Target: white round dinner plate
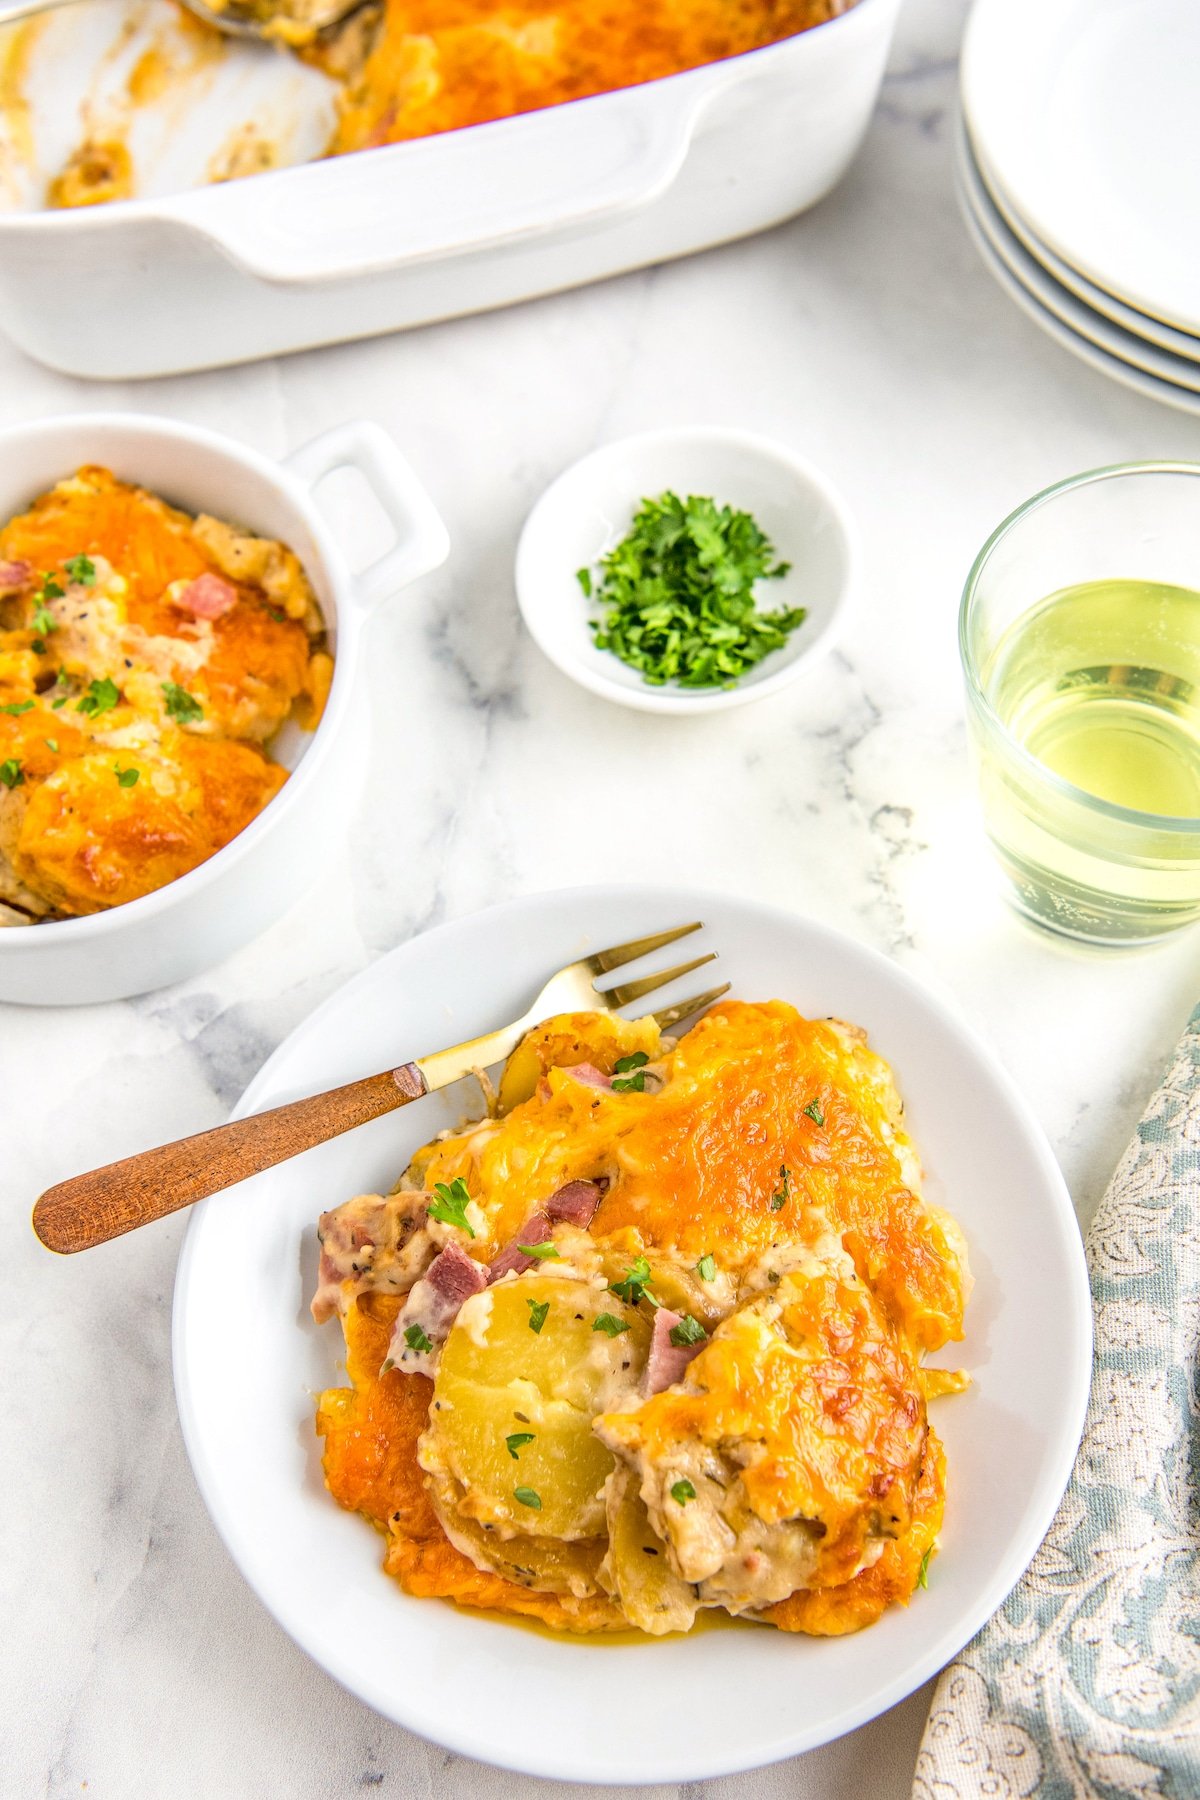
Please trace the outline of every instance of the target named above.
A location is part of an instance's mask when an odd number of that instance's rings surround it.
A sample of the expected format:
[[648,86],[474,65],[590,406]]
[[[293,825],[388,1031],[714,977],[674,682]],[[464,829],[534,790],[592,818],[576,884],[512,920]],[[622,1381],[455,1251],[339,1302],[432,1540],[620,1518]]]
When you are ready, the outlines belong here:
[[965,199],[996,254],[1036,301],[1059,322],[1100,349],[1142,371],[1200,396],[1200,363],[1186,359],[1132,334],[1083,302],[1077,295],[1057,281],[1016,236],[995,204],[971,152],[969,140],[964,130],[959,136],[958,171]]
[[957,167],[957,184],[964,220],[983,262],[998,284],[1043,331],[1062,347],[1094,369],[1145,397],[1200,417],[1200,395],[1172,381],[1166,381],[1099,346],[1047,307],[995,248],[994,233],[990,234],[973,202],[960,158]]
[[[388,1188],[419,1144],[461,1115],[466,1093],[432,1096],[212,1198],[195,1212],[180,1259],[174,1301],[174,1377],[184,1436],[202,1494],[236,1564],[281,1625],[325,1670],[380,1713],[458,1753],[541,1777],[630,1784],[701,1779],[758,1766],[826,1742],[891,1708],[944,1665],[1002,1602],[1030,1560],[1055,1514],[1080,1438],[1090,1379],[1091,1309],[1079,1232],[1066,1188],[1037,1123],[998,1062],[942,1002],[888,960],[829,929],[744,900],[664,885],[594,887],[530,897],[442,926],[392,952],[329,999],[279,1047],[241,1099],[239,1116],[369,1073],[487,1030],[520,1013],[550,970],[586,952],[700,917],[707,927],[688,943],[720,951],[719,971],[742,999],[788,999],[808,1015],[838,1015],[861,1024],[893,1065],[934,1199],[952,1208],[967,1234],[976,1279],[965,1339],[936,1360],[972,1371],[973,1388],[932,1408],[949,1457],[947,1516],[927,1589],[859,1635],[819,1640],[748,1624],[665,1639],[575,1639],[407,1596],[381,1570],[381,1539],[360,1517],[341,1511],[325,1491],[312,1417],[315,1392],[342,1379],[340,1331],[311,1323],[318,1213],[360,1192]],[[661,993],[659,1005],[695,992],[696,974]]]
[[1041,240],[1095,283],[1137,309],[1192,333],[1200,332],[1200,261],[1195,250],[1195,223],[1200,214],[1200,114],[1195,97],[1200,58],[1200,7],[1192,0],[977,0],[963,41],[962,100],[981,165]]

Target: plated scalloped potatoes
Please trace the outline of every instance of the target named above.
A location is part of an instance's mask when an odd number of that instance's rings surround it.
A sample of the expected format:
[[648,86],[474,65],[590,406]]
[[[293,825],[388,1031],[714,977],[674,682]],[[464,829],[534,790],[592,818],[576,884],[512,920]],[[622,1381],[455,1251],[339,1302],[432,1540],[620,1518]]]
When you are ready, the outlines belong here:
[[960,1337],[970,1280],[964,1243],[952,1219],[920,1197],[918,1165],[889,1068],[851,1025],[805,1019],[787,1004],[722,1002],[676,1044],[649,1022],[588,1013],[550,1021],[530,1033],[507,1064],[494,1113],[420,1150],[392,1195],[360,1195],[322,1216],[317,1318],[342,1318],[351,1386],[322,1394],[317,1416],[329,1492],[385,1535],[385,1566],[409,1592],[536,1618],[566,1631],[686,1631],[705,1608],[824,1636],[860,1629],[924,1582],[942,1517],[946,1464],[926,1404],[966,1378],[922,1369],[924,1355]]

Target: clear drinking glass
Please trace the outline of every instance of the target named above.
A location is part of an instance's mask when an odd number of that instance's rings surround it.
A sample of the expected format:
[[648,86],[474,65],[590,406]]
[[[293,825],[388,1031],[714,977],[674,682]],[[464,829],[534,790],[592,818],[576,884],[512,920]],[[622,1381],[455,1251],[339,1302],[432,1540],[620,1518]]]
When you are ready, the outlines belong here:
[[1019,911],[1041,925],[1076,938],[1111,945],[1144,944],[1200,917],[1200,464],[1131,463],[1081,474],[1035,496],[1007,518],[985,543],[968,577],[960,610],[959,641],[966,686],[969,733],[987,829]]

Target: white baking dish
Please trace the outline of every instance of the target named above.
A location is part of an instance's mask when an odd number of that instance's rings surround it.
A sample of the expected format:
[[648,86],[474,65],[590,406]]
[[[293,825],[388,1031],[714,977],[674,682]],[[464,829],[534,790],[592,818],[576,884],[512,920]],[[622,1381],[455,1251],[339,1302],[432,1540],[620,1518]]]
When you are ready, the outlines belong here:
[[900,0],[859,0],[849,13],[778,44],[680,75],[508,120],[176,194],[66,212],[25,212],[0,217],[0,321],[27,353],[66,372],[101,378],[149,376],[246,360],[317,344],[361,337],[505,304],[683,254],[768,227],[816,203],[842,175],[864,135],[880,84]]
[[[290,544],[306,568],[323,611],[335,656],[334,678],[323,718],[314,734],[293,732],[278,754],[295,773],[260,815],[230,844],[190,873],[139,900],[86,918],[0,929],[0,1000],[33,1004],[72,1004],[120,998],[184,979],[226,956],[270,924],[317,877],[365,766],[366,721],[360,688],[355,702],[356,670],[367,612],[447,556],[448,536],[429,499],[388,435],[375,423],[357,422],[327,431],[279,465],[215,433],[163,420],[115,414],[71,416],[0,432],[0,518],[7,518],[77,466],[94,461],[192,511],[204,510]],[[379,560],[353,575],[314,503],[313,490],[326,475],[345,466],[358,471],[374,492],[395,534],[395,544]]]

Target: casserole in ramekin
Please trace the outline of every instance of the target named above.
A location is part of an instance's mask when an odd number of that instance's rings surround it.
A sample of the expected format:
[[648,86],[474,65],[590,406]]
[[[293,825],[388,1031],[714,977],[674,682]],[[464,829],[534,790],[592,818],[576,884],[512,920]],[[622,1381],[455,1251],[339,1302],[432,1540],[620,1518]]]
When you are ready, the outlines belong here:
[[[860,0],[845,14],[764,48],[643,84],[493,122],[179,193],[56,212],[13,213],[0,217],[0,323],[31,356],[70,373],[106,379],[149,376],[258,358],[493,308],[696,251],[778,224],[819,201],[838,182],[863,139],[876,99],[901,0]],[[237,120],[214,104],[207,111],[216,142]],[[78,269],[88,268],[87,331],[80,330]]]
[[[361,772],[365,754],[365,712],[351,703],[364,625],[370,607],[442,562],[448,551],[446,528],[388,434],[369,421],[342,425],[315,439],[279,464],[210,431],[164,420],[115,414],[66,417],[0,431],[0,517],[6,518],[81,465],[95,462],[193,512],[205,511],[287,544],[301,559],[320,605],[334,654],[334,675],[323,718],[312,734],[285,727],[274,753],[294,773],[261,813],[232,842],[190,872],[139,899],[90,916],[0,930],[0,1000],[31,1004],[73,1004],[114,999],[176,982],[225,957],[271,923],[320,871],[313,849],[334,833]],[[353,575],[314,502],[313,491],[325,476],[342,466],[358,470],[378,499],[396,536],[394,546],[366,569]]]

